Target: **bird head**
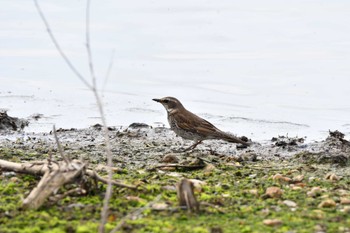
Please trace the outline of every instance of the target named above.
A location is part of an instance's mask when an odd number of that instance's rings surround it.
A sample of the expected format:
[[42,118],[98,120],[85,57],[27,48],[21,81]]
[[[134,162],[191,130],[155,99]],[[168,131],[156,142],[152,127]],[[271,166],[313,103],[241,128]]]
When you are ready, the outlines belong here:
[[183,108],[183,106],[180,101],[173,97],[163,97],[165,98],[158,99],[154,99],[152,100],[161,103],[169,113],[173,111],[174,110],[178,109]]

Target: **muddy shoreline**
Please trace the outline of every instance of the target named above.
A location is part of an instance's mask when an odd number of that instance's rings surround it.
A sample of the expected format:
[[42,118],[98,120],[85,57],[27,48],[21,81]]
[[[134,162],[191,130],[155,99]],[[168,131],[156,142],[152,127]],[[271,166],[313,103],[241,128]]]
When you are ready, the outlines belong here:
[[[169,156],[174,158],[178,163],[189,163],[196,158],[202,158],[211,163],[225,163],[231,161],[248,161],[252,162],[261,161],[280,161],[292,159],[296,159],[309,160],[318,163],[329,163],[341,165],[347,165],[350,157],[350,143],[344,139],[344,135],[338,131],[333,132],[324,140],[319,142],[305,143],[303,138],[291,138],[278,136],[264,142],[253,142],[252,146],[243,149],[236,145],[218,140],[211,140],[205,141],[194,150],[189,152],[182,152],[184,148],[188,147],[192,142],[183,139],[175,135],[170,129],[163,127],[152,127],[142,123],[134,123],[127,127],[109,127],[109,135],[112,147],[113,159],[116,167],[131,169],[147,168],[159,163],[163,163],[165,158]],[[86,160],[93,164],[105,164],[106,160],[104,141],[100,124],[95,125],[84,129],[58,129],[58,137],[64,147],[64,151],[73,158],[77,158]],[[19,131],[0,131],[0,148],[3,150],[23,150],[38,155],[27,158],[19,158],[22,160],[40,160],[45,159],[50,155],[59,158],[57,147],[52,132],[48,133],[26,133]]]

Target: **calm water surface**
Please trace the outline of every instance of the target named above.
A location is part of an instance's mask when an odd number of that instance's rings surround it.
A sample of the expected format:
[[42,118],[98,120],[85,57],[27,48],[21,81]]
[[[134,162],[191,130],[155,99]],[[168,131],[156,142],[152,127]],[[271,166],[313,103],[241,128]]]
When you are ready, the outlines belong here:
[[[175,95],[187,108],[209,120],[223,130],[250,137],[254,140],[267,140],[276,135],[307,136],[307,140],[318,140],[324,138],[328,130],[339,130],[350,135],[350,13],[350,2],[346,0],[322,1],[278,1],[268,0],[234,1],[230,0],[214,1],[185,0],[119,1],[92,1],[91,22],[91,43],[99,88],[104,90],[106,114],[109,125],[127,125],[133,122],[142,122],[153,125],[167,124],[165,110],[151,98]],[[99,122],[98,115],[93,96],[66,66],[52,44],[36,11],[32,1],[18,0],[1,0],[0,17],[0,108],[8,109],[10,116],[27,117],[35,113],[42,113],[44,117],[30,126],[26,132],[51,130],[52,124],[65,128],[82,128]],[[54,32],[62,47],[80,71],[89,78],[85,45],[85,1],[71,0],[40,1]],[[113,67],[107,80],[105,76],[114,49]]]

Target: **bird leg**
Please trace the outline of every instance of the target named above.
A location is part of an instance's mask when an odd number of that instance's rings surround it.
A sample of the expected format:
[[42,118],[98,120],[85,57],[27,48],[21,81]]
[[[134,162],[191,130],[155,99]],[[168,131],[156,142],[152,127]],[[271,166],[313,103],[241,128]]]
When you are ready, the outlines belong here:
[[200,140],[196,142],[192,145],[184,150],[184,152],[191,150],[192,150],[198,145],[203,142],[201,141],[203,140]]

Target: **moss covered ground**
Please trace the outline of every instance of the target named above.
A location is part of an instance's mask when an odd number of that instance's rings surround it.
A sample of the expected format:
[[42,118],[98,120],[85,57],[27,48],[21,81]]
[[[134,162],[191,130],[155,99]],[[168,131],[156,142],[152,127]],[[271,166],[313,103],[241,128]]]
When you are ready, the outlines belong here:
[[[157,195],[162,195],[157,204],[162,204],[163,208],[147,208],[139,215],[126,221],[119,232],[285,232],[350,232],[350,185],[349,166],[342,166],[331,164],[325,164],[321,165],[299,160],[295,158],[283,161],[263,161],[239,163],[235,162],[217,164],[206,169],[191,171],[179,169],[149,171],[145,169],[127,169],[114,175],[114,179],[119,179],[131,184],[140,184],[138,190],[115,188],[111,202],[107,230],[111,230],[115,226],[128,214],[154,200]],[[65,197],[57,202],[48,202],[38,210],[21,210],[21,202],[38,183],[40,177],[2,171],[0,185],[0,233],[31,232],[97,232],[105,186],[100,184],[86,195]],[[176,184],[182,177],[206,182],[196,190],[196,195],[201,204],[200,213],[191,213],[177,208]],[[15,161],[25,158],[29,159],[34,155],[23,151],[0,150],[0,158]],[[270,187],[276,187],[281,193],[276,196],[265,192]]]

